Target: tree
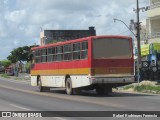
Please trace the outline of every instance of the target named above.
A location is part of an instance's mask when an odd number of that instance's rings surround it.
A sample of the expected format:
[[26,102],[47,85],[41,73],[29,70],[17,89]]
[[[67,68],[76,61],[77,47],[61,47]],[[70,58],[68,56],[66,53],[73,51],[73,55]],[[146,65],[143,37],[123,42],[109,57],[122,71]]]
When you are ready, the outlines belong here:
[[32,51],[30,51],[32,47],[36,47],[38,45],[33,45],[31,46],[27,46],[19,47],[10,52],[11,54],[6,58],[9,60],[13,63],[16,63],[18,61],[28,61],[26,62],[30,61],[31,57],[30,59],[31,52]]
[[1,65],[5,67],[3,68],[7,68],[10,64],[11,66],[11,61],[7,60],[2,60],[1,62],[0,60]]

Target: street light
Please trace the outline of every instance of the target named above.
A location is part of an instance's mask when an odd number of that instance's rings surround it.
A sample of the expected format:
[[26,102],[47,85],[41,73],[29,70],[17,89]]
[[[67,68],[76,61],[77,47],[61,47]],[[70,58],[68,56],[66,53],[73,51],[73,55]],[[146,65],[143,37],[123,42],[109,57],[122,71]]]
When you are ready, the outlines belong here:
[[135,37],[136,37],[135,33],[132,31],[131,30],[126,24],[124,21],[114,18],[114,20],[113,18],[114,22],[119,21],[123,23],[132,33]]
[[[135,33],[128,27],[124,21],[114,18],[114,22],[119,21],[123,23],[132,33],[135,37],[136,39],[137,37],[137,46],[138,52],[137,65],[137,74],[138,84],[140,80],[140,65],[141,57],[140,44],[140,28],[139,23],[140,25],[139,19],[139,15],[137,18],[138,23],[137,21],[137,35],[135,35]],[[138,11],[138,13],[139,13],[139,12]]]

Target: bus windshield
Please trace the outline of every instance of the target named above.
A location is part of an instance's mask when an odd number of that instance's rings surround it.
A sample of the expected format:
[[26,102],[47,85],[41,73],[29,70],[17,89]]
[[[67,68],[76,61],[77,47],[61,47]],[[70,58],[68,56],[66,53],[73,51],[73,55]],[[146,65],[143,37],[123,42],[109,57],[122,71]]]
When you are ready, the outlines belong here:
[[110,59],[114,58],[112,59],[121,58],[131,58],[132,54],[130,42],[128,39],[120,38],[101,38],[97,39],[94,39],[93,42],[93,58],[96,59]]

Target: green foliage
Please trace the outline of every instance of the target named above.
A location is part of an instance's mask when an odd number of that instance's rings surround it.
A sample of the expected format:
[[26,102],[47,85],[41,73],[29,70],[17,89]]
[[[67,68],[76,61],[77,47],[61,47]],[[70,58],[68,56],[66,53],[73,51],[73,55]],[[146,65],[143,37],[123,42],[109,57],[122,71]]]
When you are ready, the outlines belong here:
[[32,47],[36,47],[38,45],[34,45],[32,46],[27,46],[19,47],[10,52],[11,54],[6,58],[9,60],[13,63],[16,63],[18,61],[28,61],[26,62],[30,61],[31,57],[30,59],[31,53],[31,51],[30,51]]
[[1,62],[0,60],[1,65],[5,67],[3,68],[7,68],[10,64],[11,66],[11,61],[7,60],[2,60]]
[[[52,44],[57,43],[57,40],[53,40],[53,41],[48,42],[48,44]],[[61,42],[63,41],[62,39]]]
[[28,73],[30,73],[31,62],[27,62],[25,66],[27,74]]
[[30,69],[31,63],[29,62],[27,62],[25,67],[27,68],[25,69]]
[[128,89],[133,88],[134,91],[148,93],[160,93],[160,86],[151,84],[138,84],[134,85],[128,85],[123,87],[123,90],[130,90]]
[[11,78],[6,74],[2,74],[1,77],[6,78]]
[[141,92],[150,91],[156,91],[154,92],[159,93],[160,91],[160,86],[156,86],[146,85],[140,85],[138,86],[139,85],[135,86],[134,90],[135,88],[135,91]]

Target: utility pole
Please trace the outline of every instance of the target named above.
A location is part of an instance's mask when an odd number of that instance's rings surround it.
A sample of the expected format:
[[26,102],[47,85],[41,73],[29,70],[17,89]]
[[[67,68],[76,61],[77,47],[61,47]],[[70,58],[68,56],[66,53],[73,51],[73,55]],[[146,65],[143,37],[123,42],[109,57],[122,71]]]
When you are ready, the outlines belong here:
[[138,77],[137,75],[138,79],[138,84],[140,81],[140,71],[141,57],[141,52],[140,39],[140,27],[139,14],[140,9],[139,8],[139,0],[137,0],[137,11],[136,9],[137,15],[137,45],[138,53],[138,57],[137,61],[138,59],[137,64],[137,69]]
[[137,9],[132,9],[136,12],[137,18],[136,28],[137,34],[136,33],[137,43],[137,51],[138,49],[137,54],[138,54],[137,57],[138,55],[137,62],[137,73],[138,75],[137,74],[138,80],[138,84],[140,81],[140,74],[141,70],[140,72],[141,62],[141,47],[140,43],[141,45],[140,40],[140,26],[139,13],[141,9],[143,11],[141,12],[147,11],[149,7],[148,6],[146,7],[139,8],[139,0],[135,1],[138,3],[136,3],[137,5]]

